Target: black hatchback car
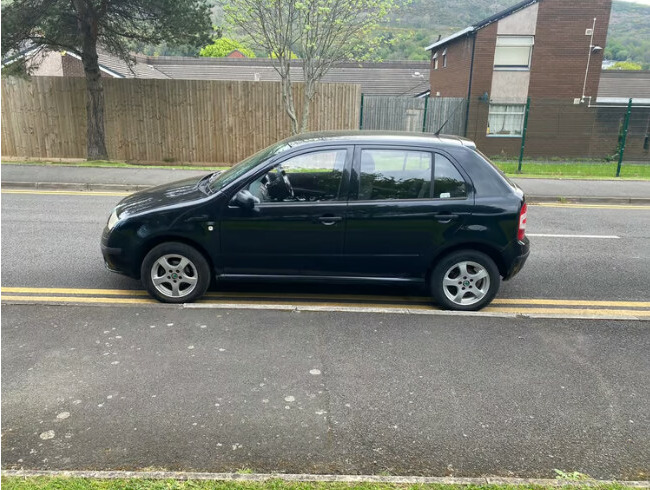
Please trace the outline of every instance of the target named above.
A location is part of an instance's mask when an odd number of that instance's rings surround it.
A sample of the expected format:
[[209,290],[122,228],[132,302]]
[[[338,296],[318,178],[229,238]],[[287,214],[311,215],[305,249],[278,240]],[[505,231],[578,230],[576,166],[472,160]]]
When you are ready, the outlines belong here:
[[404,133],[337,132],[306,134],[280,141],[225,171],[189,179],[135,193],[121,201],[111,213],[100,243],[107,268],[141,280],[149,293],[160,301],[173,303],[190,302],[202,296],[213,280],[326,281],[336,283],[423,283],[429,286],[434,300],[445,309],[478,310],[490,302],[497,293],[502,278],[509,279],[519,271],[529,255],[529,242],[525,235],[527,208],[523,192],[477,151],[473,143],[463,138]]

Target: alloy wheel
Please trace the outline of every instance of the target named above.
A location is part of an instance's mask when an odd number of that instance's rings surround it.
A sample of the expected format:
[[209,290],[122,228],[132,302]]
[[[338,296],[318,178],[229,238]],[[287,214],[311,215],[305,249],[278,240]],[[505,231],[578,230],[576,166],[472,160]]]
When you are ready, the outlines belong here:
[[198,282],[198,272],[196,267],[193,262],[183,255],[177,254],[168,254],[162,256],[155,261],[151,268],[151,279],[154,286],[158,292],[167,297],[180,298],[190,295],[195,288]]
[[490,287],[490,277],[488,271],[479,263],[471,261],[463,261],[455,264],[448,269],[443,278],[443,290],[446,297],[455,304],[465,306],[469,306],[481,301],[488,294]]

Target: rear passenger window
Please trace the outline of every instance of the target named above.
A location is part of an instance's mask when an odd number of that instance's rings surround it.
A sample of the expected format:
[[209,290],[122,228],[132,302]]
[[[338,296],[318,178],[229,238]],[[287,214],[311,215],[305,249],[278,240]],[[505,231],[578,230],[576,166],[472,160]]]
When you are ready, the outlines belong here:
[[434,183],[434,198],[463,198],[467,197],[467,187],[465,182],[461,175],[449,159],[440,154],[435,154],[435,160]]
[[427,152],[400,150],[381,150],[367,149],[361,151],[361,170],[358,200],[365,200],[420,199],[431,198],[432,154]]

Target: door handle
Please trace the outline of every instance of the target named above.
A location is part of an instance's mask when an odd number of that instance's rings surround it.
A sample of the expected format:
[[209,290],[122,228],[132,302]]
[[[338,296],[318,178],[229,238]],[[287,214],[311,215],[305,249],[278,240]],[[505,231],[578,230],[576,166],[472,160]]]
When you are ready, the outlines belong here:
[[441,222],[446,222],[450,221],[459,217],[459,215],[455,214],[435,214],[435,219]]
[[327,226],[334,225],[334,224],[343,220],[343,218],[339,216],[334,216],[324,215],[326,216],[317,217],[318,221]]

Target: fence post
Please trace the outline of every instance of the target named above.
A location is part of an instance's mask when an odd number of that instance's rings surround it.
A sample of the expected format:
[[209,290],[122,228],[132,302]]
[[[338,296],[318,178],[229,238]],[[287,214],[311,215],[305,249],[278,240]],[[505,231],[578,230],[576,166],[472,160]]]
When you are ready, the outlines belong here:
[[426,96],[428,97],[425,97],[425,102],[423,115],[422,130],[423,134],[426,130],[427,114],[428,106],[428,102],[430,97]]
[[365,94],[361,93],[360,113],[359,128],[360,130],[363,129],[363,115],[364,99],[364,95]]
[[528,96],[525,111],[524,120],[522,134],[521,145],[517,173],[521,173],[522,169],[522,165],[524,153],[526,136],[527,132],[528,117],[529,113],[531,98]]
[[632,105],[632,97],[629,100],[623,128],[622,138],[620,144],[619,156],[616,174],[616,177],[620,177],[620,174],[627,137]]

